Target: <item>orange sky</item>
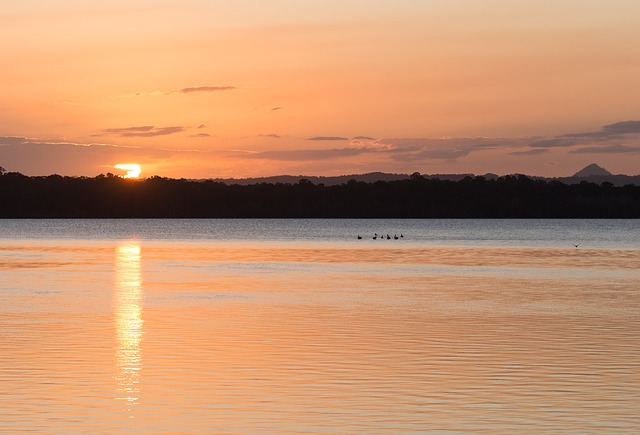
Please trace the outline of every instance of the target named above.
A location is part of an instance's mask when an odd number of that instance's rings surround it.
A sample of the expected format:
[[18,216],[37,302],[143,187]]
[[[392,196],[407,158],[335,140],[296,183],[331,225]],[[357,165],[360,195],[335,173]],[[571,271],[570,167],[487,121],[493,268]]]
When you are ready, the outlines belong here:
[[0,15],[1,60],[0,64],[0,167],[30,175],[94,175],[113,171],[116,163],[140,163],[144,176],[157,175],[190,178],[349,174],[375,171],[413,173],[522,173],[551,176],[570,175],[593,161],[615,173],[640,174],[640,3],[635,0],[588,1],[408,0],[270,0],[125,0],[90,2],[75,0],[25,0],[1,6]]

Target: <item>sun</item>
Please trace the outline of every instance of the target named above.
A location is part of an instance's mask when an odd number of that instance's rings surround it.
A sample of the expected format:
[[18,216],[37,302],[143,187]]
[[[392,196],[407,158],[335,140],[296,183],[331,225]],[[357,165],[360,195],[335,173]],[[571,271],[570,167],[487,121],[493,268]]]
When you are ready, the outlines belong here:
[[139,164],[117,164],[116,163],[115,168],[127,171],[126,175],[123,176],[123,178],[138,178],[141,172],[141,168]]

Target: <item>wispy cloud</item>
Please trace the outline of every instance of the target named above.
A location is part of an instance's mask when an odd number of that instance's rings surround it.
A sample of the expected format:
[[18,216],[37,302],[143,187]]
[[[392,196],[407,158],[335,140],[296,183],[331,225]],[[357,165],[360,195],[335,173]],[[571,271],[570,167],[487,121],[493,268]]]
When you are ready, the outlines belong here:
[[171,91],[166,91],[166,94],[177,93],[187,94],[196,93],[210,93],[214,92],[227,91],[236,89],[236,87],[231,85],[205,85],[203,86],[197,86],[187,87]]
[[315,137],[311,137],[307,138],[307,140],[314,141],[347,141],[348,139],[349,138],[334,136],[317,136]]
[[399,160],[406,161],[408,160],[423,159],[450,160],[450,161],[455,160],[459,158],[464,157],[471,153],[471,149],[452,148],[454,149],[445,149],[423,150],[413,153],[409,155],[405,155],[401,158],[397,157],[397,153],[394,157],[395,160]]
[[198,138],[204,138],[209,137],[212,135],[205,133],[200,133],[192,135],[189,137]]
[[599,131],[566,134],[561,136],[562,137],[584,138],[598,140],[618,139],[627,135],[631,135],[640,134],[640,121],[623,121],[603,126]]
[[176,94],[186,94],[209,93],[215,93],[235,90],[239,87],[232,85],[203,85],[199,86],[191,86],[182,88],[166,90],[140,91],[130,94],[119,95],[117,98],[130,98],[154,96],[164,96]]
[[340,148],[338,149],[311,149],[289,150],[270,151],[249,153],[242,155],[243,158],[258,159],[288,161],[327,160],[354,156],[374,151],[368,148]]
[[[473,152],[498,148],[523,147],[525,142],[521,139],[485,138],[443,138],[439,139],[427,138],[408,138],[376,139],[365,136],[359,136],[350,141],[350,147],[322,149],[300,149],[276,150],[247,153],[240,157],[255,159],[296,161],[313,161],[335,159],[369,155],[373,158],[402,163],[430,160],[454,161],[464,157]],[[306,139],[312,141],[348,141],[345,137],[320,136]],[[264,137],[279,137],[270,135],[260,135]]]
[[257,137],[261,137],[277,139],[281,138],[281,136],[277,134],[262,134]]
[[573,146],[579,143],[580,141],[574,137],[557,137],[551,138],[539,139],[529,143],[529,147],[536,148],[557,148],[568,147]]
[[575,149],[570,151],[571,153],[580,154],[621,154],[636,153],[640,153],[640,147],[631,147],[620,144],[616,145],[602,146],[587,147]]
[[0,146],[15,145],[24,143],[28,142],[28,139],[24,137],[6,136],[4,137],[0,137]]
[[282,107],[275,107],[271,109],[271,111],[275,111],[282,110]]
[[112,128],[104,129],[103,132],[109,134],[115,134],[138,133],[142,133],[151,131],[156,127],[152,126],[137,126],[133,127],[117,128]]
[[73,143],[61,141],[31,140],[24,140],[18,143],[0,147],[0,161],[7,170],[21,172],[28,175],[48,175],[52,174],[75,175],[95,175],[108,172],[113,170],[113,165],[125,161],[148,162],[171,161],[177,155],[173,151],[92,143]]
[[640,134],[640,121],[624,121],[604,126],[602,130],[611,133],[628,134]]
[[529,156],[545,154],[551,152],[547,149],[543,148],[535,148],[537,149],[532,149],[524,151],[515,151],[508,154],[519,156]]
[[[535,148],[559,148],[566,147],[583,146],[591,144],[600,144],[614,141],[619,142],[640,135],[640,121],[624,121],[603,126],[600,130],[594,131],[571,133],[561,135],[549,138],[541,138],[530,143],[529,146]],[[607,149],[608,147],[603,145],[601,149]]]
[[95,135],[96,137],[108,135],[126,137],[152,137],[169,135],[181,132],[185,130],[185,128],[181,126],[169,127],[141,126],[135,126],[137,127],[112,128],[104,129],[101,134]]
[[488,138],[480,137],[478,138],[403,138],[381,139],[374,143],[387,147],[384,152],[390,153],[392,160],[408,162],[428,159],[453,161],[466,156],[473,152],[499,148],[522,147],[522,139]]

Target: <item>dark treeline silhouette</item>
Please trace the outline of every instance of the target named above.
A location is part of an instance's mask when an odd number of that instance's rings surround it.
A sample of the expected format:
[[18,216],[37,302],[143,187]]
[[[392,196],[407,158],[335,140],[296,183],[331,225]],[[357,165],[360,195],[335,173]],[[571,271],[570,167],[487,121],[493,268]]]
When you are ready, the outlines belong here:
[[535,180],[522,175],[505,176],[494,179],[467,177],[459,181],[428,179],[415,172],[409,179],[368,183],[353,180],[334,186],[316,185],[305,179],[293,184],[279,184],[230,185],[210,180],[191,180],[156,177],[140,180],[128,180],[108,174],[95,177],[65,177],[57,175],[32,177],[13,172],[0,174],[0,218],[204,218],[263,217],[360,218],[640,218],[640,186],[628,185],[617,187],[609,183],[596,184],[587,182],[571,185],[555,181]]

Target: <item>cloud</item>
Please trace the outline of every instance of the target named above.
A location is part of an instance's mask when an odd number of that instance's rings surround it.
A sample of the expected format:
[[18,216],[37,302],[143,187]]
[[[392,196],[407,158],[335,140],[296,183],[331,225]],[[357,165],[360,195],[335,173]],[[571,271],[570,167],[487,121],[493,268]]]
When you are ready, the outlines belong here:
[[197,126],[197,129],[201,129],[206,128],[206,125],[205,124],[201,124]]
[[118,134],[137,133],[148,132],[154,129],[154,126],[136,126],[138,127],[115,128],[110,128],[103,130],[105,133],[112,134]]
[[186,87],[184,88],[166,92],[167,94],[178,93],[186,94],[197,93],[208,93],[224,91],[233,90],[237,88],[235,86],[227,85],[203,85],[205,86],[200,86]]
[[640,121],[625,121],[607,125],[603,127],[603,131],[608,132],[622,134],[640,134]]
[[587,147],[575,149],[570,151],[571,153],[580,154],[621,154],[636,153],[640,153],[640,147],[631,147],[620,144],[615,145]]
[[477,138],[403,138],[381,139],[375,142],[377,144],[387,148],[383,152],[390,153],[394,161],[403,161],[408,162],[427,159],[454,161],[459,158],[465,157],[471,153],[489,149],[519,147],[523,146],[523,139],[487,138],[479,137]]
[[169,135],[181,132],[185,130],[185,128],[180,126],[172,127],[139,126],[138,127],[112,128],[104,129],[102,134],[95,136],[113,135],[123,137],[152,137]]
[[438,149],[434,150],[423,150],[412,154],[406,158],[399,159],[395,157],[396,160],[430,159],[451,160],[455,160],[461,157],[467,156],[472,150],[470,149]]
[[125,161],[135,161],[139,163],[154,161],[169,161],[175,156],[175,152],[155,149],[149,149],[101,144],[84,144],[33,140],[0,147],[0,161],[7,170],[21,172],[28,175],[48,175],[52,174],[75,175],[96,175],[114,170],[111,165]]
[[376,139],[371,137],[365,136],[357,136],[352,139],[354,140],[376,140]]
[[582,146],[582,148],[572,150],[571,153],[626,153],[635,152],[636,147],[629,147],[624,145],[624,141],[637,140],[640,133],[640,121],[623,121],[603,126],[599,131],[594,131],[571,133],[548,138],[538,138],[527,145],[532,148],[571,148]]
[[635,135],[640,134],[640,121],[623,121],[603,126],[599,131],[564,134],[558,137],[563,138],[588,139],[595,141],[605,141],[615,139],[620,139],[630,135]]
[[277,134],[262,134],[257,137],[259,137],[272,138],[277,139],[281,138],[281,136]]
[[229,85],[203,85],[201,86],[193,86],[176,89],[166,90],[144,91],[138,91],[132,94],[126,94],[117,96],[116,98],[131,98],[153,96],[164,96],[176,94],[212,93],[229,91],[238,89],[237,86]]
[[192,135],[189,137],[198,138],[210,137],[212,135],[205,133],[197,133],[199,134]]
[[282,110],[282,107],[275,107],[271,109],[271,111],[275,111]]
[[517,151],[509,153],[510,155],[525,156],[530,156],[544,154],[549,153],[549,150],[544,148],[535,148],[537,149],[532,149],[524,151]]
[[[358,156],[377,156],[382,160],[397,162],[414,162],[428,159],[452,161],[466,156],[473,152],[500,147],[514,142],[506,139],[484,138],[448,138],[442,139],[420,138],[398,138],[377,140],[360,135],[361,140],[351,140],[351,147],[323,149],[300,149],[267,151],[244,154],[242,158],[258,159],[282,161],[311,161],[337,159]],[[341,137],[328,137],[323,136],[306,139],[320,141],[344,141],[349,139]],[[520,140],[515,142],[520,144]]]
[[547,148],[568,147],[573,146],[579,143],[576,139],[564,137],[555,137],[557,138],[544,139],[540,139],[530,143],[528,145],[533,148]]
[[10,136],[6,137],[0,137],[0,145],[12,145],[21,144],[29,141],[25,138],[23,137],[19,137]]
[[311,137],[306,139],[306,140],[315,141],[346,141],[349,139],[348,138],[333,136],[317,136],[315,137]]
[[361,148],[319,149],[286,150],[246,153],[240,157],[244,158],[289,161],[325,160],[356,156],[365,153],[374,152],[376,151],[365,147]]

